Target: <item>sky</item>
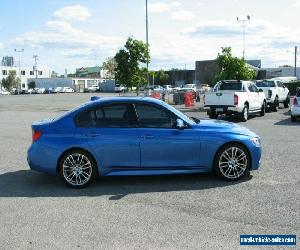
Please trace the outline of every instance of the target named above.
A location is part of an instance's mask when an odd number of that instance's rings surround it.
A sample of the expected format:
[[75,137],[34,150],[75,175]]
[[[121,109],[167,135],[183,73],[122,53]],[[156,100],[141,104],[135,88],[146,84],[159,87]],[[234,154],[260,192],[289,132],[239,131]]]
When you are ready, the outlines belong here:
[[[236,17],[243,19],[249,14],[250,19],[246,27],[246,38],[245,59],[262,59],[262,67],[275,67],[286,64],[294,65],[294,45],[300,46],[300,28],[299,24],[300,0],[172,0],[148,0],[149,20],[149,38],[151,61],[149,69],[161,69],[181,68],[194,69],[196,60],[207,60],[216,58],[222,47],[230,46],[235,56],[241,57],[243,49],[243,38],[241,25],[237,22]],[[112,57],[125,43],[127,38],[131,36],[140,40],[145,40],[145,0],[42,0],[11,0],[9,1],[0,1],[0,59],[4,56],[14,56],[18,61],[18,56],[14,49],[25,51],[20,55],[21,61],[21,66],[32,66],[34,62],[33,55],[38,55],[38,65],[43,65],[61,74],[67,69],[68,73],[74,72],[76,68],[99,65],[108,57]]]

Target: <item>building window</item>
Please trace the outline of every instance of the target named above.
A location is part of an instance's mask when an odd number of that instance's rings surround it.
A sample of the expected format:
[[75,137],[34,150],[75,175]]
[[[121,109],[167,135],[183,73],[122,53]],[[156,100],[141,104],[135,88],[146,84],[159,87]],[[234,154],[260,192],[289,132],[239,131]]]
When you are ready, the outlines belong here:
[[38,71],[38,75],[42,75],[42,71]]
[[34,75],[34,71],[30,71],[30,75]]
[[7,70],[2,70],[2,74],[5,75],[7,75]]
[[25,75],[25,70],[22,70],[21,73],[21,75]]
[[23,82],[22,87],[23,88],[25,88],[25,84]]

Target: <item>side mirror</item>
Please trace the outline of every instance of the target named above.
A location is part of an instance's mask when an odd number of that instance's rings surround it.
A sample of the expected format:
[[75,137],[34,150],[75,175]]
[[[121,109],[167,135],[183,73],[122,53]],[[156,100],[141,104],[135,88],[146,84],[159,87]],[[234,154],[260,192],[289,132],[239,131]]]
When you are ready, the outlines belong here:
[[176,121],[176,128],[180,130],[183,130],[185,127],[185,125],[183,121],[184,120],[178,119]]
[[259,92],[263,92],[263,89],[259,89]]

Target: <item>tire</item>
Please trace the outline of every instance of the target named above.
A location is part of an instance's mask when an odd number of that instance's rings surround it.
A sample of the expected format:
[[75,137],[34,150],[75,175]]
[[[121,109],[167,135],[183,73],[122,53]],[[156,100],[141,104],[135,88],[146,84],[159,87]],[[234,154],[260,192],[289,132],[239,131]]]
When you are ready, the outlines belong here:
[[87,186],[93,182],[97,178],[98,174],[96,163],[93,157],[87,152],[79,149],[74,149],[76,150],[71,150],[66,152],[62,157],[59,163],[59,173],[62,178],[67,185],[73,188],[83,188]]
[[241,121],[246,122],[248,120],[249,110],[247,105],[245,104],[242,112],[238,114],[239,117]]
[[251,163],[251,158],[246,148],[242,145],[238,143],[229,143],[220,148],[217,153],[214,160],[214,171],[217,176],[223,179],[231,181],[235,181],[240,179],[245,176],[249,175]]
[[208,114],[210,119],[217,119],[218,118],[218,114],[212,109],[211,108],[209,114]]
[[297,120],[297,118],[296,117],[291,115],[291,120],[292,122],[296,122]]
[[288,108],[290,104],[290,96],[289,94],[284,102],[284,108]]
[[278,110],[279,104],[278,97],[276,97],[273,104],[272,103],[271,109],[273,112],[277,112]]
[[265,115],[266,111],[266,102],[264,101],[262,106],[261,109],[260,115],[263,116]]

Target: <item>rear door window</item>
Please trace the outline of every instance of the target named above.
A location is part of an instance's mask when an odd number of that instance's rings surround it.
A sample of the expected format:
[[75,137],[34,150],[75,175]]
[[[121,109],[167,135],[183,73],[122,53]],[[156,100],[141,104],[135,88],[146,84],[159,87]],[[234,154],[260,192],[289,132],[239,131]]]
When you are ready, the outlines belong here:
[[86,111],[80,114],[76,119],[76,125],[80,127],[95,127],[110,128],[133,127],[137,125],[137,120],[135,115],[133,106],[129,104],[114,104],[116,105],[101,106],[97,108]]

